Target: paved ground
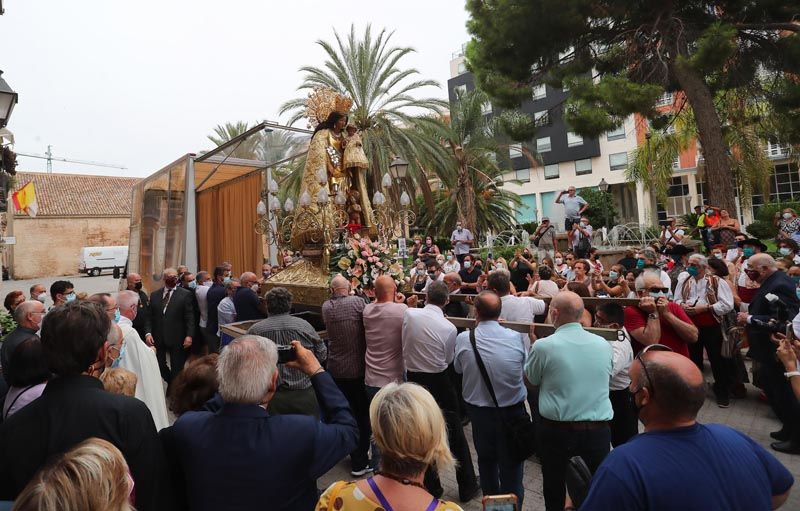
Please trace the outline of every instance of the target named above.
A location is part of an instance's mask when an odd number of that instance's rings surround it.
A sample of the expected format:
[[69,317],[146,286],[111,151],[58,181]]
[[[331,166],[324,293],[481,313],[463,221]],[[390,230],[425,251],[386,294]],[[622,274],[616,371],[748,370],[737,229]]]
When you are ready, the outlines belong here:
[[[57,277],[47,277],[39,279],[27,280],[19,280],[3,281],[0,285],[0,300],[4,298],[7,293],[14,290],[21,290],[27,297],[31,286],[35,284],[44,284],[48,289],[48,296],[50,285],[57,280],[66,280],[72,282],[75,287],[76,292],[85,292],[90,295],[94,293],[103,292],[117,292],[119,280],[114,279],[112,275],[104,274],[98,277],[89,277],[85,275],[80,275]],[[52,300],[48,297],[47,306],[52,305]]]
[[[769,436],[769,432],[780,429],[780,424],[774,416],[766,403],[761,402],[757,399],[758,389],[748,385],[748,395],[746,399],[732,400],[730,409],[719,409],[709,389],[709,397],[699,415],[699,420],[704,423],[719,423],[726,424],[748,435],[775,455],[790,471],[794,476],[796,481],[800,481],[800,455],[788,455],[772,451],[768,445],[773,441]],[[524,476],[525,498],[523,510],[544,510],[544,502],[542,492],[541,468],[538,462],[529,460],[525,463]],[[318,484],[320,488],[325,488],[333,482],[339,480],[353,480],[349,473],[350,467],[349,460],[344,460],[321,479]],[[458,502],[458,494],[454,471],[448,471],[441,476],[445,492],[443,498]],[[800,509],[800,483],[797,483],[788,502],[781,509],[792,510]],[[467,511],[476,511],[481,509],[481,496],[461,506]],[[467,426],[464,431],[471,445],[471,426]],[[477,457],[473,448],[472,453],[474,464],[477,470]]]
[[[748,385],[748,397],[741,400],[733,400],[730,409],[718,409],[709,389],[709,398],[700,413],[699,420],[705,423],[721,423],[726,424],[748,435],[773,453],[791,472],[796,480],[800,480],[800,455],[788,455],[771,451],[769,432],[780,429],[780,425],[767,405],[757,399],[758,389]],[[119,283],[111,276],[91,277],[77,275],[70,277],[60,277],[21,281],[5,281],[0,284],[0,299],[12,290],[19,289],[27,295],[31,284],[42,283],[48,287],[56,280],[70,280],[75,286],[76,291],[90,294],[98,292],[117,292]],[[544,503],[542,493],[541,468],[538,461],[530,460],[525,463],[524,485],[526,490],[524,510],[544,510]],[[321,479],[318,484],[320,488],[325,488],[333,482],[339,480],[351,480],[349,460],[345,459]],[[445,489],[444,499],[457,501],[458,495],[454,471],[442,473],[442,482]],[[783,508],[789,510],[800,509],[800,485],[798,485]],[[479,497],[461,506],[467,511],[480,510],[481,505]],[[465,431],[471,445],[471,426],[466,426]],[[473,449],[473,461],[477,471],[477,457]],[[707,379],[711,378],[707,364]]]

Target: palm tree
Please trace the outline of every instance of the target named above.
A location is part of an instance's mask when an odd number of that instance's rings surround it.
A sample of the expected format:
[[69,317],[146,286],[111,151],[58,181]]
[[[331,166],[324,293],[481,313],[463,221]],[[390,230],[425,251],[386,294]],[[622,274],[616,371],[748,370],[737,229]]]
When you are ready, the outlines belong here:
[[428,138],[441,141],[448,154],[446,165],[439,170],[439,176],[446,191],[437,194],[436,209],[425,215],[430,227],[452,226],[456,219],[463,219],[465,226],[475,233],[504,230],[514,225],[514,207],[522,205],[517,195],[497,188],[502,174],[512,170],[507,156],[499,157],[502,164],[498,163],[498,154],[508,155],[508,145],[500,143],[501,133],[498,120],[489,121],[482,111],[488,98],[483,92],[476,90],[465,94],[458,93],[457,98],[451,108],[450,125],[440,124]]
[[[214,129],[214,134],[207,137],[210,141],[219,146],[227,142],[244,133],[252,127],[246,121],[238,121],[233,123],[228,122],[223,125],[217,125]],[[257,135],[253,135],[243,140],[239,143],[221,152],[230,157],[255,160],[258,159],[258,154],[261,143],[261,137]]]
[[[404,185],[413,197],[414,183],[421,189],[428,209],[434,207],[433,198],[423,164],[436,166],[444,163],[446,156],[438,140],[425,137],[425,132],[440,124],[439,113],[447,107],[447,102],[438,99],[416,97],[422,88],[440,86],[435,80],[417,78],[417,69],[399,67],[400,61],[415,50],[411,48],[390,46],[392,34],[382,29],[376,36],[368,25],[360,38],[353,27],[345,39],[335,30],[335,45],[321,39],[316,42],[325,51],[326,59],[322,66],[303,66],[300,70],[306,73],[298,90],[308,92],[318,87],[326,87],[354,99],[350,120],[361,132],[365,152],[370,162],[367,178],[370,194],[379,188],[381,180],[395,156],[401,156],[410,162],[409,173],[411,178]],[[290,113],[289,125],[301,120],[305,112],[305,97],[285,102],[279,114]],[[394,190],[391,196],[397,199],[400,195]]]

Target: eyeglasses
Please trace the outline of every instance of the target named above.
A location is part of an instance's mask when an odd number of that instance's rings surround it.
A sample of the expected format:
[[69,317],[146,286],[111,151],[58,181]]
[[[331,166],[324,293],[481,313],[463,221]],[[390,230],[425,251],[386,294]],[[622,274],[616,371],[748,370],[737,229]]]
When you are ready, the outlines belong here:
[[650,292],[657,293],[661,292],[662,293],[668,293],[669,289],[670,288],[662,287],[651,287],[647,289]]
[[641,364],[647,381],[647,385],[640,386],[637,392],[649,384],[650,394],[654,398],[655,392],[654,383],[650,376],[646,365],[642,357],[649,351],[660,351],[673,352],[673,349],[668,346],[661,344],[652,344],[643,348],[636,357],[636,360]]

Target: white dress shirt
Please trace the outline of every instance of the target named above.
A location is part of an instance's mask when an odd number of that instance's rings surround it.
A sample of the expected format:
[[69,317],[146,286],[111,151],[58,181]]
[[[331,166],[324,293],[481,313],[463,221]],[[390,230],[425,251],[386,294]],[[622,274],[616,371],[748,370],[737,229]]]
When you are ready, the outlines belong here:
[[453,361],[457,331],[456,327],[445,318],[443,311],[439,306],[427,304],[424,308],[409,308],[404,314],[402,330],[403,357],[407,371],[427,373],[441,373]]
[[[226,296],[220,303],[218,306],[218,323],[220,326],[232,323],[236,321],[236,311],[235,306],[231,298]],[[217,333],[220,335],[221,330]]]
[[625,337],[624,340],[611,342],[613,352],[612,357],[613,362],[612,369],[612,373],[609,386],[611,391],[624,390],[630,386],[629,368],[633,360],[633,352],[629,333],[623,326],[622,331]]
[[[433,282],[433,278],[432,280],[430,276],[428,276],[425,284],[421,292],[426,293],[427,293],[429,285]],[[444,277],[444,272],[439,272],[439,275],[436,281],[443,281]]]
[[210,287],[208,286],[202,285],[195,288],[195,293],[197,300],[200,313],[199,326],[203,328],[207,327],[207,313],[208,309],[207,302],[207,294]]
[[150,411],[157,429],[160,430],[170,425],[166,404],[163,384],[155,352],[144,343],[137,332],[133,327],[131,320],[122,315],[118,324],[123,333],[123,342],[125,349],[118,366],[133,372],[138,378],[135,391],[135,397],[145,403]]
[[[536,298],[528,297],[517,297],[509,294],[501,297],[502,310],[499,319],[513,322],[534,323],[534,315],[543,315],[546,309],[546,305],[544,301]],[[525,347],[526,354],[530,348],[530,339],[527,333],[516,332]]]
[[[707,284],[709,280],[707,276],[700,279],[693,278],[687,273],[681,273],[676,286],[674,302],[679,304],[698,305],[707,305]],[[729,285],[723,278],[719,278],[716,292],[717,298],[717,302],[710,307],[717,316],[721,316],[732,311],[734,306],[733,295]],[[683,295],[683,285],[690,278],[687,296]]]

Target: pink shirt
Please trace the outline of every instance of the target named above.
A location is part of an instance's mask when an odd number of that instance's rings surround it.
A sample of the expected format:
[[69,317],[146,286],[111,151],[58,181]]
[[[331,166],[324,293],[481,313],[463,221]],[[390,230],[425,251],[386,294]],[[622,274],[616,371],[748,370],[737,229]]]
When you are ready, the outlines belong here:
[[383,387],[389,383],[402,381],[404,367],[402,345],[402,327],[404,314],[408,307],[404,304],[389,302],[373,302],[365,307],[363,313],[363,322],[365,331],[366,353],[365,385],[375,387]]

